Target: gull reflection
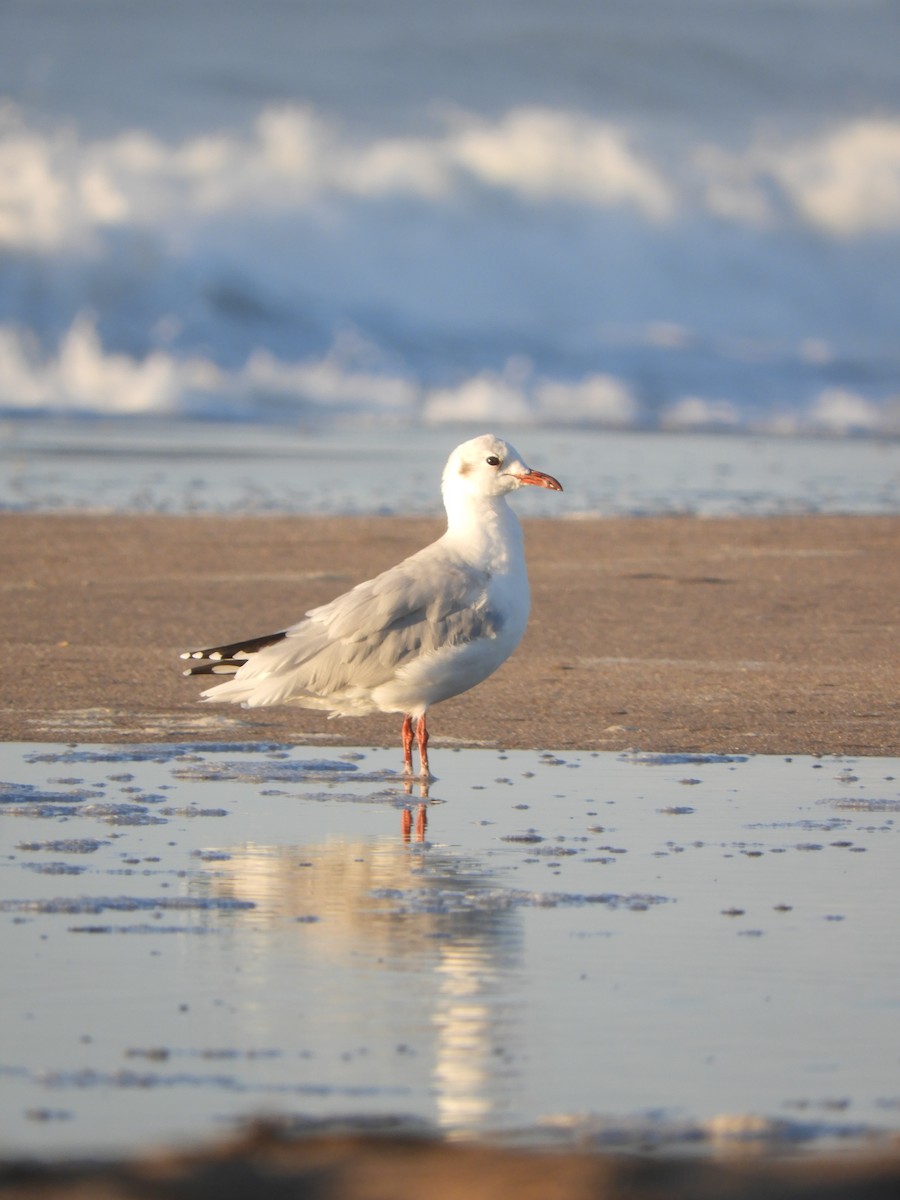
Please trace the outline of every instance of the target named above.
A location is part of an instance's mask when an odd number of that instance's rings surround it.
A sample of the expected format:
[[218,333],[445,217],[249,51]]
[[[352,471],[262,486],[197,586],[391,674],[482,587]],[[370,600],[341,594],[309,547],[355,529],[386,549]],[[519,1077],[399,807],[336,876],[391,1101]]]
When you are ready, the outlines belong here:
[[[215,863],[215,874],[208,880],[221,895],[255,902],[245,919],[264,930],[283,931],[293,921],[303,930],[302,953],[305,965],[327,989],[328,974],[364,965],[377,971],[383,982],[371,991],[382,999],[387,985],[388,1004],[366,999],[366,1023],[384,1021],[383,1038],[397,1037],[391,1026],[401,1019],[390,1001],[390,987],[398,988],[397,1005],[408,1015],[412,1003],[416,1030],[424,1044],[418,1049],[440,1125],[450,1132],[472,1132],[502,1123],[504,1113],[516,1103],[516,1084],[503,1048],[515,1043],[516,1008],[507,995],[520,956],[521,934],[517,912],[501,902],[497,880],[470,856],[426,842],[427,805],[402,810],[402,838],[362,840],[332,839],[314,844],[289,846],[251,845],[232,848],[229,860]],[[274,988],[284,952],[284,941],[260,939],[254,954],[255,986],[263,997]],[[328,1003],[304,1014],[306,1029],[334,1018]]]
[[430,778],[420,778],[416,780],[407,776],[403,782],[403,790],[406,795],[412,795],[414,784],[418,787],[419,795],[423,801],[429,799],[430,789]]
[[[417,806],[415,822],[415,841],[424,843],[427,827],[427,805],[423,803]],[[401,832],[403,840],[407,843],[411,840],[413,821],[412,811],[408,808],[404,808],[401,819]]]
[[437,1032],[434,1074],[439,1123],[443,1128],[468,1133],[495,1126],[498,1122],[498,1088],[491,1078],[497,1074],[498,1060],[496,1054],[502,1026],[491,993],[497,989],[496,965],[489,946],[479,940],[462,939],[457,942],[444,945],[437,971],[438,987],[433,1017]]

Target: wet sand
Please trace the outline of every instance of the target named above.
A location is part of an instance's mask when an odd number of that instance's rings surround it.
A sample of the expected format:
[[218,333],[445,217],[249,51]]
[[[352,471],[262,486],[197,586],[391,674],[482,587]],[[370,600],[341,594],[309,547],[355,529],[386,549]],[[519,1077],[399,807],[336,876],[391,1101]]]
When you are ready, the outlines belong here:
[[777,1162],[738,1155],[729,1161],[581,1153],[530,1152],[451,1144],[403,1134],[371,1136],[344,1134],[293,1137],[275,1127],[260,1126],[210,1149],[145,1156],[131,1162],[62,1164],[0,1163],[0,1195],[11,1199],[101,1196],[110,1200],[135,1196],[174,1197],[184,1200],[230,1197],[325,1200],[490,1200],[511,1196],[537,1200],[739,1200],[894,1200],[900,1180],[898,1157],[882,1153],[868,1160],[858,1156]]
[[[536,748],[812,754],[899,755],[900,521],[892,518],[809,518],[761,520],[629,519],[527,523],[526,533],[533,593],[532,624],[515,658],[489,683],[435,711],[434,743]],[[302,710],[249,712],[197,705],[198,682],[181,678],[178,652],[188,646],[275,628],[414,550],[441,530],[439,522],[391,519],[53,517],[0,514],[0,585],[6,598],[1,633],[5,663],[0,739],[31,741],[259,740],[391,745],[397,735],[395,718],[335,722]],[[294,1136],[263,1128],[207,1148],[108,1163],[0,1163],[0,1196],[216,1196],[467,1197],[513,1194],[545,1197],[886,1197],[898,1194],[900,1160],[882,1145],[874,1157],[821,1155],[804,1162],[755,1160],[751,1149],[720,1161],[505,1150],[394,1136]]]
[[[527,522],[526,540],[533,597],[530,627],[515,657],[486,684],[435,709],[432,719],[433,744],[529,748],[878,755],[900,755],[900,653],[900,519],[888,517],[801,517],[756,519],[641,518]],[[265,740],[353,745],[393,745],[398,735],[396,717],[335,721],[303,709],[255,710],[197,704],[202,681],[182,678],[178,653],[186,648],[282,628],[304,612],[409,554],[442,531],[440,521],[390,518],[52,516],[4,514],[0,517],[0,585],[6,598],[0,636],[5,664],[0,739],[26,741]]]

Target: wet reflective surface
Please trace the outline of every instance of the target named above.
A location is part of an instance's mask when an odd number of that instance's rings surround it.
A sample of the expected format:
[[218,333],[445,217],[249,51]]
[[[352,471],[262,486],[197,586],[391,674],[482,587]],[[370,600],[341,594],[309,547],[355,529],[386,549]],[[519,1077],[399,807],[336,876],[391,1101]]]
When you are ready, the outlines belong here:
[[[396,455],[398,428],[353,422],[321,436],[282,426],[158,421],[150,418],[104,421],[32,420],[21,416],[0,426],[0,509],[23,512],[212,513],[227,514],[296,513],[320,515],[442,515],[439,479],[447,455],[460,438],[460,430],[415,426],[403,428],[404,470],[385,471]],[[579,428],[575,431],[514,429],[513,442],[532,465],[565,473],[565,493],[554,500],[554,513],[563,516],[678,514],[772,516],[795,514],[895,514],[900,511],[900,472],[896,442],[872,439],[718,435]],[[547,516],[546,499],[525,490],[514,503],[521,516]],[[473,436],[497,423],[486,416],[469,430]]]
[[428,800],[406,793],[392,752],[249,746],[0,746],[0,926],[3,949],[0,1152],[119,1149],[211,1135],[243,1116],[318,1117],[400,1115],[452,1134],[704,1144],[748,1134],[812,1146],[900,1129],[900,944],[896,932],[900,762],[883,759],[776,759],[451,750],[437,744]]

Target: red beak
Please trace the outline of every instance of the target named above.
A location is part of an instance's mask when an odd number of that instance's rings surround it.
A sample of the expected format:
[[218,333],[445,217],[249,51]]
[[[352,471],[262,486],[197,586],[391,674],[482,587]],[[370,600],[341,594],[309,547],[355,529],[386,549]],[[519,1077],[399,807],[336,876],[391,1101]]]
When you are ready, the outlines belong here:
[[530,469],[524,474],[516,476],[520,483],[533,485],[556,491],[564,491],[562,486],[554,477],[539,471]]

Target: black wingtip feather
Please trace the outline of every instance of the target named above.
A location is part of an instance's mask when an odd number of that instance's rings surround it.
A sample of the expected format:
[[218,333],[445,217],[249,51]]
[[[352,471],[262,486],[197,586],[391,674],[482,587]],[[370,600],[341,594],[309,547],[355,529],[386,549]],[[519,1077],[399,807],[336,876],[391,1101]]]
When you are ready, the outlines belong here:
[[184,676],[207,675],[233,675],[245,664],[245,660],[220,660],[203,663],[189,668],[181,672]]
[[183,652],[180,657],[189,660],[211,660],[210,665],[189,669],[184,672],[185,675],[214,673],[211,664],[229,667],[228,673],[238,669],[243,663],[235,660],[245,660],[258,651],[282,640],[287,636],[286,631],[280,631],[252,639],[201,649]]

